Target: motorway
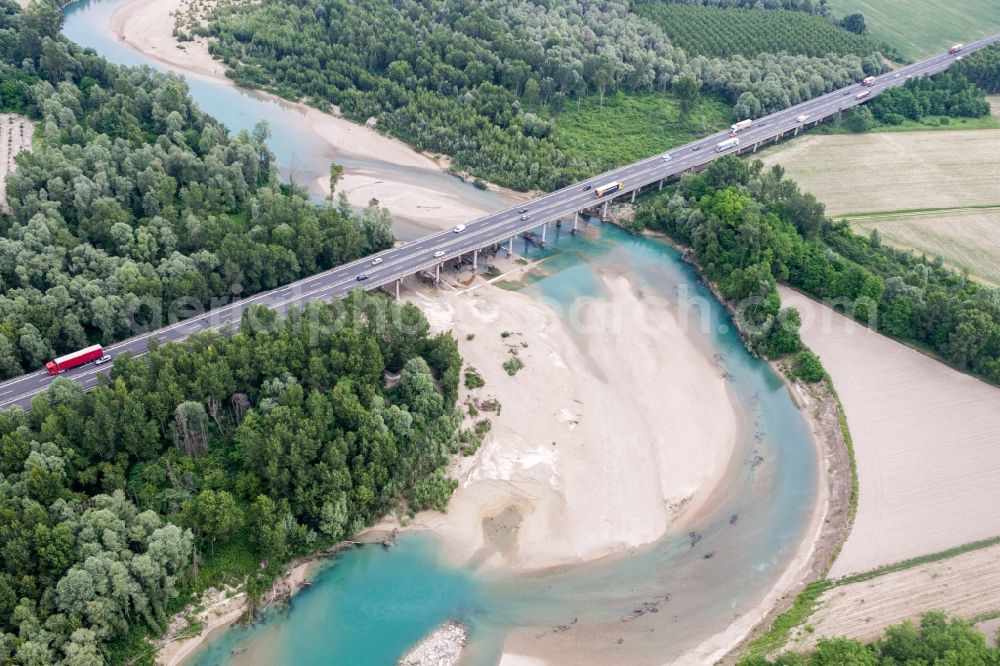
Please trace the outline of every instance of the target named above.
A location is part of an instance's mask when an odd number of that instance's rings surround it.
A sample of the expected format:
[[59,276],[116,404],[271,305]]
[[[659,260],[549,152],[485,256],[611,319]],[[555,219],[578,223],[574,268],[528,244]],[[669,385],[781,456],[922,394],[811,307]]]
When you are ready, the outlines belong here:
[[[750,128],[740,133],[740,150],[716,151],[717,144],[729,137],[727,130],[670,150],[668,161],[659,155],[616,169],[518,205],[469,222],[463,232],[444,231],[314,275],[282,287],[215,308],[202,317],[195,317],[107,346],[105,351],[113,356],[126,350],[141,356],[153,338],[162,342],[182,340],[191,334],[206,330],[239,325],[244,309],[251,305],[264,305],[283,313],[289,308],[302,306],[309,301],[341,297],[359,287],[372,289],[424,270],[432,270],[442,262],[507,239],[548,222],[659,182],[702,167],[723,154],[751,150],[757,145],[818,122],[871,99],[883,90],[903,84],[909,78],[938,73],[948,68],[957,56],[943,53],[879,76],[871,88],[854,84],[755,120]],[[42,370],[0,383],[0,409],[18,405],[28,410],[32,397],[47,388],[53,378]],[[89,389],[98,383],[98,375],[109,368],[87,365],[62,374]],[[620,191],[599,200],[593,191],[598,185],[617,181],[624,183]],[[960,55],[964,55],[999,41],[1000,34],[965,45]],[[857,93],[869,89],[872,95],[862,100],[856,99]],[[796,119],[803,114],[809,116],[803,123]],[[359,281],[359,275],[368,275],[367,279]]]

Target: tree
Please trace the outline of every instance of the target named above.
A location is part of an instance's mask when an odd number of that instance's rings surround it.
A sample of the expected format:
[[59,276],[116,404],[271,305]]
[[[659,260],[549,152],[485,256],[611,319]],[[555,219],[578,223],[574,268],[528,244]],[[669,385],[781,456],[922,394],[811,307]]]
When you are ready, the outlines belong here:
[[793,370],[793,375],[808,383],[814,383],[823,380],[826,375],[819,358],[811,351],[806,350],[801,352],[796,360]]
[[186,401],[178,405],[174,412],[176,426],[182,441],[182,450],[188,455],[199,455],[204,453],[208,450],[207,427],[208,422],[204,406],[200,402]]
[[697,106],[699,99],[699,91],[701,87],[701,83],[690,74],[676,78],[671,89],[677,98],[682,122],[687,122],[691,113]]
[[850,32],[860,35],[867,34],[867,29],[865,17],[862,12],[853,12],[842,19],[840,23],[842,27]]
[[331,163],[329,173],[329,193],[326,199],[332,204],[334,200],[336,187],[343,176],[344,169],[342,165],[335,163]]
[[218,491],[206,490],[199,493],[195,502],[194,512],[198,529],[210,540],[213,552],[216,540],[226,541],[241,529],[244,520],[242,511],[231,494],[224,490]]

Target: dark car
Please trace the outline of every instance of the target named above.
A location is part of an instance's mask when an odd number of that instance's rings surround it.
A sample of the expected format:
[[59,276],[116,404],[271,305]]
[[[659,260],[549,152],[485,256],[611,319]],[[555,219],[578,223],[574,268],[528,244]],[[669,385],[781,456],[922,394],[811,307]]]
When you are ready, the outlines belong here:
[[590,190],[592,186],[590,184],[583,186],[583,191],[585,191]]
[[368,279],[370,275],[366,274],[361,274],[356,277],[357,281],[363,281]]
[[524,207],[519,209],[519,213],[523,213],[522,214],[527,212],[528,208]]
[[696,151],[700,150],[701,146],[699,145],[697,145],[692,147],[692,151]]

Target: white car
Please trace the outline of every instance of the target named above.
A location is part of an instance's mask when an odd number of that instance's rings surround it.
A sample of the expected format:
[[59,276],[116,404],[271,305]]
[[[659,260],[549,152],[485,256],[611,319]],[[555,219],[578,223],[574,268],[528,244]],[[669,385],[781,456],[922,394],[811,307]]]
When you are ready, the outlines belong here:
[[453,228],[454,233],[459,233],[463,232],[466,228],[466,225],[462,224],[460,224]]
[[436,258],[439,258],[443,256],[444,256],[445,252],[442,250],[438,250],[432,255]]
[[102,365],[112,361],[112,356],[105,354],[94,362],[96,366],[97,365]]
[[668,161],[672,159],[671,155],[668,153],[666,153],[662,155],[661,159],[664,161]]
[[898,73],[894,75],[894,78],[898,78],[900,77],[900,73],[899,75]]
[[379,257],[377,257],[371,261],[371,265],[375,266],[380,264],[383,262],[383,258]]

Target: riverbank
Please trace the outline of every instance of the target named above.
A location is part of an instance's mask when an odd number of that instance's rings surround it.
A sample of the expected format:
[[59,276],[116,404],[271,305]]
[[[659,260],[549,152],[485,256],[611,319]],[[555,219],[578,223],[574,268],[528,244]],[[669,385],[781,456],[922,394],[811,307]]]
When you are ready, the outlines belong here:
[[[157,651],[155,661],[158,666],[179,666],[210,638],[212,634],[236,624],[246,613],[248,608],[246,593],[242,589],[226,588],[219,590],[213,588],[203,593],[197,607],[190,605],[172,618],[167,634],[152,643]],[[306,557],[290,563],[285,574],[276,581],[265,599],[277,600],[290,598],[308,584],[311,569],[316,557]],[[196,634],[191,634],[192,626],[200,628]]]
[[[253,90],[246,93],[275,103],[301,116],[303,132],[310,132],[316,141],[329,147],[330,161],[348,162],[336,191],[345,193],[351,206],[364,208],[373,197],[399,218],[427,230],[444,229],[494,211],[498,206],[491,206],[421,182],[421,172],[444,173],[448,171],[448,160],[418,152],[400,140],[383,135],[373,129],[348,120],[334,113],[325,113],[303,103],[289,101],[267,92]],[[225,76],[225,66],[209,54],[207,39],[199,37],[180,43],[173,33],[177,20],[192,11],[191,0],[129,0],[115,9],[110,18],[110,30],[120,43],[173,70],[235,88],[235,84]],[[317,193],[329,194],[329,180],[326,174],[309,176],[309,186]],[[513,202],[526,199],[529,195],[490,184],[486,188]],[[350,162],[355,159],[373,163],[373,157],[381,167],[377,168],[350,166]]]

